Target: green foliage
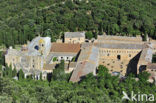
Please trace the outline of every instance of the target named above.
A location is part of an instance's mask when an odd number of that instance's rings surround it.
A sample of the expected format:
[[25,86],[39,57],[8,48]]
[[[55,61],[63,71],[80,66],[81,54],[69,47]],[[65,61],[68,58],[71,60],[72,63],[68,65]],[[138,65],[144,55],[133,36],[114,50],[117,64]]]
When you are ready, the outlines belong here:
[[11,78],[12,78],[12,66],[11,65],[7,68],[8,70],[7,69],[8,72],[8,77]]
[[155,53],[152,57],[152,63],[156,63],[156,56]]
[[12,72],[12,77],[13,77],[17,76],[17,72],[15,67]]
[[85,33],[86,38],[90,40],[91,39],[93,38],[93,33],[90,31],[89,31]]
[[75,55],[72,59],[72,62],[75,62],[76,61],[76,57]]
[[54,57],[53,60],[53,62],[57,61],[57,57]]
[[12,78],[12,67],[10,65],[9,68],[7,64],[6,67],[2,74],[3,74],[3,77],[7,77]]
[[20,69],[18,73],[18,76],[19,80],[23,80],[24,78],[24,74],[22,69]]
[[145,81],[146,83],[149,78],[150,74],[150,73],[144,71],[144,72],[139,73],[138,77],[140,81],[145,83]]
[[3,76],[2,65],[0,63],[0,77],[2,77]]
[[52,79],[55,80],[60,81],[67,80],[67,75],[65,74],[64,65],[64,60],[61,60],[61,62],[53,71],[52,75]]
[[40,80],[42,80],[42,71],[40,74]]
[[[24,79],[20,81],[16,81],[9,78],[0,78],[0,101],[3,103],[55,103],[128,103],[130,102],[122,101],[121,99],[123,95],[121,91],[125,91],[129,95],[131,95],[131,91],[134,91],[134,93],[141,93],[152,94],[156,97],[156,91],[155,93],[156,88],[155,84],[152,84],[146,81],[148,77],[147,73],[143,73],[138,76],[139,77],[139,81],[135,81],[135,79],[133,75],[129,75],[125,80],[121,81],[120,81],[118,77],[109,75],[107,68],[103,66],[99,66],[97,76],[93,76],[93,74],[88,74],[82,81],[78,83],[74,83],[68,82],[65,80],[61,80],[60,82],[60,79],[56,80],[52,80],[51,82],[45,81],[39,81],[34,80]],[[60,67],[63,71],[63,62],[62,60]],[[155,103],[156,101],[152,102],[150,103]]]
[[4,52],[1,52],[0,50],[0,63],[1,65],[5,65],[5,61]]
[[2,72],[2,65],[0,63],[0,72]]
[[32,40],[35,36],[39,35],[44,36],[48,36],[52,37],[52,41],[54,41],[60,36],[62,32],[71,31],[90,31],[94,32],[95,30],[98,34],[102,34],[105,32],[110,35],[114,35],[117,33],[121,33],[121,35],[139,35],[143,33],[145,34],[149,34],[149,37],[156,38],[155,31],[156,31],[155,24],[156,19],[155,8],[155,0],[117,0],[91,0],[87,3],[83,0],[79,1],[75,0],[72,3],[71,0],[27,0],[23,1],[17,0],[11,1],[5,0],[1,0],[0,5],[0,45],[4,44],[8,47],[9,46],[13,46],[16,44],[23,44],[27,42],[27,40]]

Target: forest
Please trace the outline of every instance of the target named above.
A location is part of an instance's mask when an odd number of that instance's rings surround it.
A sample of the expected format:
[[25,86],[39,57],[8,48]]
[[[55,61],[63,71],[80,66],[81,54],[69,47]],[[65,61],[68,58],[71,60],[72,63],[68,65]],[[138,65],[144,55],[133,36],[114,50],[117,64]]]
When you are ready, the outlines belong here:
[[[61,64],[60,68],[56,68],[55,75],[53,75],[51,81],[46,81],[41,79],[39,80],[34,80],[31,78],[24,79],[23,74],[20,70],[19,73],[19,80],[15,80],[11,78],[16,74],[16,71],[8,72],[12,69],[6,68],[9,69],[5,74],[5,77],[0,77],[0,102],[3,103],[138,103],[133,101],[124,100],[120,99],[123,97],[122,91],[126,92],[130,97],[132,91],[137,94],[137,93],[148,94],[153,94],[156,98],[156,87],[154,83],[150,83],[147,81],[149,76],[148,72],[143,72],[138,75],[138,81],[136,81],[134,75],[131,74],[124,79],[119,79],[119,77],[117,76],[112,76],[108,73],[108,69],[102,66],[99,66],[97,75],[93,77],[93,74],[89,74],[83,78],[80,82],[76,83],[69,82],[67,78],[61,74],[64,74],[56,71],[58,71],[57,69],[61,69],[64,66],[62,65]],[[152,101],[145,101],[146,97],[144,97],[144,101],[141,101],[141,103],[155,103],[156,101],[156,100]],[[0,70],[1,72],[1,68],[0,66]]]
[[[97,35],[101,35],[105,32],[109,35],[121,35],[125,36],[149,35],[151,38],[156,39],[156,0],[0,0],[0,46],[5,45],[6,47],[24,44],[31,40],[38,35],[43,36],[48,36],[52,38],[52,42],[56,41],[56,39],[61,38],[66,31],[87,31],[87,37],[90,39],[92,36],[97,37]],[[24,74],[22,70],[17,72],[16,69],[12,70],[11,66],[6,66],[6,70],[1,70],[3,69],[2,65],[4,65],[4,56],[2,52],[0,52],[0,103],[135,103],[127,100],[122,100],[123,94],[122,92],[124,91],[130,96],[132,91],[137,94],[137,93],[144,94],[152,94],[156,97],[156,88],[155,84],[147,81],[150,74],[146,72],[143,72],[138,75],[138,81],[133,74],[128,75],[125,79],[121,79],[117,76],[113,76],[109,73],[107,68],[103,66],[99,66],[96,76],[89,74],[83,78],[80,82],[76,83],[69,82],[70,74],[64,74],[64,64],[62,61],[54,71],[50,79],[46,80],[33,80],[33,75],[26,79],[24,78]],[[19,80],[13,79],[16,75]],[[156,98],[154,102],[149,102],[151,103],[156,103]],[[140,103],[149,103],[144,101]]]
[[0,45],[5,44],[6,47],[13,46],[17,44],[24,44],[33,39],[34,37],[39,35],[44,36],[48,36],[52,37],[52,41],[56,41],[57,38],[61,38],[64,32],[69,31],[86,31],[91,32],[95,35],[101,35],[104,31],[109,35],[128,35],[126,36],[147,35],[147,34],[151,37],[155,39],[156,37],[156,0],[0,0]]

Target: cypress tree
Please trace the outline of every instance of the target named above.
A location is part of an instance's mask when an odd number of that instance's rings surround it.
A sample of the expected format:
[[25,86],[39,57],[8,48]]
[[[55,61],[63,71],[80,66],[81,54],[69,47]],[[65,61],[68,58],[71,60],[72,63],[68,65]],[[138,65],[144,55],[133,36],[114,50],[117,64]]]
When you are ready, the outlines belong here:
[[8,77],[11,78],[12,78],[12,68],[11,64],[8,68]]
[[12,72],[12,77],[13,77],[17,76],[17,72],[15,67]]
[[2,69],[2,65],[0,65],[0,77],[2,77],[2,72],[3,74]]
[[20,80],[24,79],[24,74],[22,69],[21,68],[18,74],[19,81]]
[[42,80],[42,71],[40,74],[40,80]]

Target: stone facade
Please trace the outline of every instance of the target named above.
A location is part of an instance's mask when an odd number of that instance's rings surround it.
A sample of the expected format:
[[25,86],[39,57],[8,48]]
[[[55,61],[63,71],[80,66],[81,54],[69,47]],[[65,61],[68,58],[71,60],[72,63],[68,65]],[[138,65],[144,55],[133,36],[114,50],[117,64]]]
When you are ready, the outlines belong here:
[[156,63],[149,63],[148,65],[147,63],[146,71],[150,73],[151,74],[149,80],[151,82],[155,82],[156,85]]
[[[47,78],[47,73],[51,73],[55,67],[60,61],[61,60],[65,60],[65,73],[69,73],[73,71],[73,73],[70,80],[74,82],[77,82],[82,79],[80,78],[92,72],[95,76],[96,74],[96,70],[99,65],[103,65],[107,67],[108,68],[110,73],[118,73],[122,76],[124,76],[131,72],[137,74],[142,71],[147,69],[148,64],[151,63],[152,59],[152,55],[156,53],[156,42],[154,41],[143,42],[141,37],[136,37],[108,36],[106,35],[98,36],[98,39],[94,42],[86,43],[85,40],[85,36],[84,32],[67,32],[66,31],[64,41],[65,39],[65,43],[51,43],[51,42],[50,38],[46,37],[37,37],[31,41],[28,45],[24,45],[21,50],[17,50],[12,48],[9,48],[6,55],[5,56],[5,62],[18,70],[23,69],[26,78],[28,75],[35,74],[34,78],[39,79],[40,73],[43,73],[42,78],[45,79]],[[75,56],[77,58],[77,62],[72,62],[72,60]],[[56,61],[53,61],[55,57]]]
[[100,57],[99,55],[99,64],[102,65],[106,66],[110,71],[111,72],[119,72],[123,75],[125,75],[127,70],[127,66],[128,66],[130,60],[136,56],[141,50],[133,49],[135,50],[131,49],[116,49],[104,48],[100,48],[99,53]]
[[77,43],[81,43],[80,44],[84,42],[85,42],[85,32],[65,32],[64,39],[65,43],[75,43],[73,44]]
[[36,38],[32,40],[32,42],[27,45],[27,47],[25,46],[24,48],[28,48],[26,49],[17,50],[10,47],[7,51],[6,55],[5,56],[5,61],[8,66],[10,66],[11,65],[13,69],[16,68],[18,72],[21,68],[25,74],[25,78],[26,77],[29,75],[34,75],[34,78],[38,78],[39,79],[38,77],[42,71],[43,67],[43,66],[50,51],[51,47],[51,39],[48,37],[36,37]]

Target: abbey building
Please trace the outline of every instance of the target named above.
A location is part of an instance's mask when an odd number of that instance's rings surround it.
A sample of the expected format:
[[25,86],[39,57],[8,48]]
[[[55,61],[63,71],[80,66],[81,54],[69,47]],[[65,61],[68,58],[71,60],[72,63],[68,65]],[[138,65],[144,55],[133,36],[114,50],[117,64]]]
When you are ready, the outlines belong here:
[[[53,72],[56,66],[61,60],[65,60],[65,72],[68,73],[73,72],[69,81],[76,82],[80,81],[82,77],[90,73],[93,73],[93,75],[96,75],[97,68],[99,65],[103,65],[108,68],[110,73],[113,75],[119,74],[121,77],[131,73],[139,74],[141,72],[145,70],[152,74],[149,80],[156,80],[156,64],[152,62],[152,58],[156,51],[156,43],[154,40],[146,41],[142,41],[142,37],[112,36],[104,35],[98,36],[97,40],[86,42],[86,41],[84,32],[66,32],[64,38],[64,42],[59,42],[51,43],[51,38],[47,37],[37,37],[33,39],[29,44],[21,46],[21,50],[17,50],[10,47],[7,51],[5,57],[5,61],[8,65],[12,65],[12,68],[16,68],[18,70],[22,69],[25,74],[25,79],[28,75],[35,74],[35,79],[39,79],[40,73],[42,73],[42,78],[45,79],[47,78],[47,74]],[[74,58],[77,58],[77,60],[73,61]]]

